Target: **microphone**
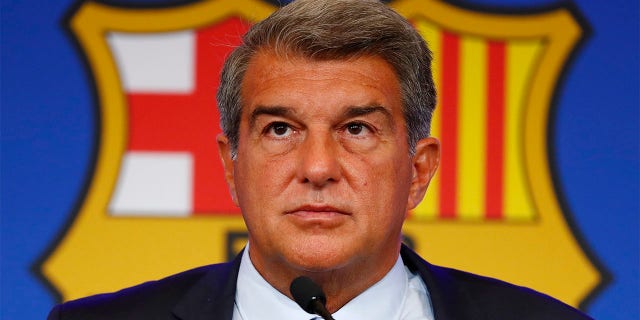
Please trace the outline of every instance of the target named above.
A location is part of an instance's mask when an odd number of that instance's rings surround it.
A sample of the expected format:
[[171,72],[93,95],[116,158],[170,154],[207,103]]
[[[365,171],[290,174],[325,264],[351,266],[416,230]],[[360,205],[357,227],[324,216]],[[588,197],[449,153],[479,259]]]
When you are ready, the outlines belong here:
[[325,306],[326,302],[326,296],[320,287],[309,278],[301,275],[292,281],[290,287],[290,291],[294,299],[299,306],[308,313],[320,315],[325,320],[334,320],[330,313],[327,310]]

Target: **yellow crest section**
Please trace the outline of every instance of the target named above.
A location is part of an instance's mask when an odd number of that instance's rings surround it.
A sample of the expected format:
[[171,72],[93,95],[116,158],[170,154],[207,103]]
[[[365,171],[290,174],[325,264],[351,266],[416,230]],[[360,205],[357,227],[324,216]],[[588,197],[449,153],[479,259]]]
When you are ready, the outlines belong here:
[[[433,126],[433,136],[441,137],[447,129],[443,123],[444,78],[447,72],[443,47],[447,34],[458,37],[459,71],[458,88],[462,92],[458,101],[457,125],[460,129],[454,141],[443,141],[443,150],[451,142],[458,145],[455,191],[442,189],[442,170],[438,173],[423,202],[405,225],[405,232],[414,242],[419,253],[434,263],[471,271],[533,288],[556,297],[577,307],[600,282],[601,276],[580,246],[565,219],[553,185],[548,154],[548,124],[552,98],[560,74],[582,31],[570,12],[564,9],[529,15],[503,15],[471,12],[437,1],[404,0],[393,2],[392,6],[411,21],[425,38],[434,52],[434,72],[440,99]],[[479,110],[486,101],[482,95],[484,88],[473,87],[490,85],[492,78],[478,76],[486,72],[486,65],[481,60],[488,42],[504,42],[506,76],[510,78],[503,97],[507,108],[504,115],[504,142],[503,165],[505,169],[502,208],[505,212],[502,219],[494,220],[483,217],[486,200],[477,195],[483,191],[482,179],[486,179],[486,163],[497,159],[478,155],[485,152],[489,141],[477,137],[484,135],[490,114]],[[448,200],[442,192],[458,192],[454,202],[458,219],[442,219],[443,205],[437,202]]]
[[[86,2],[78,10],[71,21],[71,27],[86,54],[90,67],[94,74],[100,108],[101,130],[96,163],[93,177],[82,205],[64,237],[42,266],[42,273],[66,300],[102,292],[112,291],[151,279],[156,279],[182,270],[226,260],[227,254],[225,245],[228,232],[245,230],[241,216],[220,216],[212,218],[194,216],[186,219],[117,217],[109,216],[108,208],[118,175],[121,158],[125,151],[128,132],[126,99],[122,89],[121,78],[105,36],[108,32],[151,33],[194,29],[233,17],[253,22],[263,19],[275,9],[259,1],[245,0],[241,1],[205,1],[170,9],[131,9],[111,7],[95,2]],[[227,195],[228,190],[219,190]]]
[[[447,73],[442,39],[449,33],[460,38],[460,89],[460,107],[457,119],[460,130],[455,141],[457,165],[451,172],[456,173],[455,198],[450,197],[441,173],[433,182],[423,203],[413,213],[405,225],[405,232],[419,253],[432,262],[502,279],[550,294],[576,307],[600,282],[600,276],[574,237],[565,219],[554,188],[549,165],[547,128],[551,101],[559,76],[568,57],[582,34],[570,12],[563,9],[531,15],[510,16],[471,12],[437,1],[400,0],[391,3],[392,7],[409,19],[426,39],[434,52],[434,74],[440,93],[446,84],[441,81]],[[70,20],[71,28],[85,53],[94,76],[100,108],[101,130],[93,178],[77,215],[55,250],[42,265],[42,273],[66,300],[115,290],[198,266],[227,260],[228,250],[236,251],[243,245],[241,240],[229,243],[229,234],[246,232],[241,216],[193,216],[188,218],[120,217],[109,216],[108,210],[128,138],[127,103],[117,66],[106,39],[109,32],[138,33],[159,33],[202,28],[233,17],[254,23],[268,16],[276,8],[256,0],[217,1],[206,0],[178,7],[161,9],[132,9],[112,7],[94,2],[85,2]],[[490,114],[486,112],[466,112],[485,99],[484,88],[476,88],[488,79],[482,76],[484,46],[495,41],[503,43],[508,88],[504,92],[505,113],[504,118],[503,188],[499,196],[503,218],[491,220],[483,216],[489,198],[476,195],[487,192],[487,160],[471,161],[477,153],[485,154],[491,139],[477,140],[478,132],[485,132]],[[434,120],[433,136],[447,135],[441,102]],[[442,203],[450,200],[456,219],[442,218],[448,207]]]

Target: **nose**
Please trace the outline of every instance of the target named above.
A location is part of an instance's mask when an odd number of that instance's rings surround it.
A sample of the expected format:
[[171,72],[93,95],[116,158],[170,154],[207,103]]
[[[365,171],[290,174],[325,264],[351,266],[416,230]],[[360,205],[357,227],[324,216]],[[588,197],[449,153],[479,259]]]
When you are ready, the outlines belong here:
[[327,134],[308,134],[299,150],[298,179],[304,183],[309,183],[316,187],[322,187],[330,183],[339,181],[341,177],[341,169],[339,160],[337,156],[337,152],[339,147],[331,135]]

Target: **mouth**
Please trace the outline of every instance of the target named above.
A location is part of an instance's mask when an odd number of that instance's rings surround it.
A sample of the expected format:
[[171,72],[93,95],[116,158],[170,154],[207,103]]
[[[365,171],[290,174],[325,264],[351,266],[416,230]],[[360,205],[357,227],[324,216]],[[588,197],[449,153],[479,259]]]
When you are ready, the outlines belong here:
[[350,215],[347,211],[331,206],[321,205],[304,205],[285,212],[285,215],[289,216],[297,221],[301,223],[322,224],[333,224]]
[[346,211],[332,206],[322,205],[303,205],[292,210],[284,212],[287,214],[301,215],[316,214],[331,214],[333,213],[343,215],[350,215]]

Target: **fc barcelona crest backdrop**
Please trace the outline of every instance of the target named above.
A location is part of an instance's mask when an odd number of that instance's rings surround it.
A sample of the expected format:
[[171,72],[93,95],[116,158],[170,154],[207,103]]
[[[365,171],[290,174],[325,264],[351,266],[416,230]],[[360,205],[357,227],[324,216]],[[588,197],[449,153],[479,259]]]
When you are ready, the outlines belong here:
[[[201,265],[225,261],[236,254],[246,243],[246,232],[239,210],[231,203],[214,139],[220,132],[215,96],[221,64],[249,27],[274,11],[279,4],[265,0],[133,1],[58,1],[54,3],[2,0],[2,116],[1,319],[42,319],[55,303],[130,286]],[[551,295],[600,319],[630,319],[639,317],[639,158],[638,6],[636,2],[494,0],[480,1],[395,0],[387,3],[411,22],[434,52],[434,78],[440,95],[431,133],[442,141],[442,164],[422,203],[410,213],[404,229],[405,241],[429,261],[527,286]]]

